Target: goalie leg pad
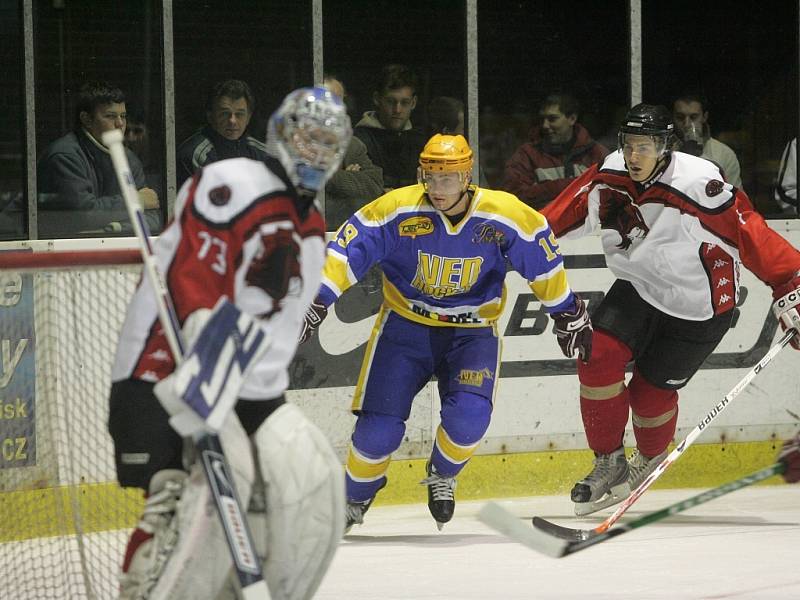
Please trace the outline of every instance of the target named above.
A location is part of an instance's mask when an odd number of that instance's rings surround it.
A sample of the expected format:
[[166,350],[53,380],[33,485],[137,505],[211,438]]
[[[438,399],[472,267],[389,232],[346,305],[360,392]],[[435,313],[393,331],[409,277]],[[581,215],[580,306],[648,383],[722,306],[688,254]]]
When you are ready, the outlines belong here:
[[[152,600],[162,600],[182,598],[212,598],[223,587],[231,570],[232,560],[221,523],[212,500],[210,489],[201,464],[196,460],[191,468],[173,518],[177,521],[178,540],[151,593],[142,597]],[[255,475],[255,471],[249,439],[235,414],[231,413],[227,417],[219,435],[222,446],[234,477],[238,498],[245,507],[249,502]]]
[[265,577],[273,600],[305,600],[313,596],[330,564],[343,534],[345,525],[345,503],[343,466],[326,436],[295,405],[287,403],[276,410],[262,425],[253,437],[256,450],[256,460],[265,484],[266,500],[266,554],[263,565]]
[[174,516],[178,502],[186,482],[187,475],[184,471],[175,469],[163,469],[154,474],[150,481],[148,489],[149,493],[144,508],[143,514],[129,539],[127,546],[120,576],[120,591],[119,600],[138,600],[151,597],[151,592],[159,577],[177,542],[177,524]]

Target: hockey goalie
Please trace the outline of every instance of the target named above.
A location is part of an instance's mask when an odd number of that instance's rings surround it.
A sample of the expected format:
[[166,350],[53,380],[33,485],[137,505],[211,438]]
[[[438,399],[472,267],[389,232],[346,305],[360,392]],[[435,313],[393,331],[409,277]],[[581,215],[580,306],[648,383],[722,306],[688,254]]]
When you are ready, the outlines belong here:
[[232,411],[214,411],[219,439],[231,469],[239,502],[247,508],[248,522],[272,599],[297,600],[312,597],[324,576],[344,530],[345,505],[342,466],[325,435],[283,396],[288,384],[288,366],[295,353],[305,311],[318,290],[324,256],[324,221],[316,204],[316,195],[339,166],[351,136],[350,122],[341,99],[322,88],[303,88],[288,95],[269,121],[268,142],[278,156],[264,163],[240,157],[206,165],[182,186],[177,199],[174,219],[156,243],[155,254],[189,349],[205,348],[217,337],[238,336],[236,328],[226,333],[213,328],[220,318],[220,305],[234,306],[242,321],[256,324],[259,344],[238,382],[227,377],[230,354],[220,353],[211,358],[197,351],[177,368],[158,318],[155,295],[149,280],[143,277],[132,298],[120,336],[112,374],[109,429],[114,442],[117,476],[121,486],[142,488],[147,496],[143,513],[129,539],[122,564],[120,599],[233,599],[238,595],[232,572],[233,563],[204,472],[190,439],[209,425],[182,400],[188,378],[205,371],[222,376],[208,379],[205,390],[226,385]]

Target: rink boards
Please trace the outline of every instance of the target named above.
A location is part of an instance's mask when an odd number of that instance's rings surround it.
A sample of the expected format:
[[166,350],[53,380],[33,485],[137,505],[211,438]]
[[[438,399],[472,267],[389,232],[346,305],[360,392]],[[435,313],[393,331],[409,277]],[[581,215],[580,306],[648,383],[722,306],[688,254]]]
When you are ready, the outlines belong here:
[[[503,356],[492,423],[471,464],[458,480],[460,498],[562,493],[586,470],[591,458],[585,444],[578,403],[578,382],[573,361],[563,358],[551,330],[553,325],[522,279],[514,273],[509,274],[507,306],[498,327],[503,339]],[[747,473],[773,461],[777,441],[795,434],[800,420],[800,396],[796,377],[798,355],[788,348],[759,376],[701,436],[694,448],[662,478],[666,486],[705,487]],[[287,398],[296,403],[327,433],[343,461],[355,419],[348,408],[364,350],[381,298],[379,277],[374,273],[347,294],[331,310],[318,335],[301,348],[291,368],[292,382]],[[770,311],[770,290],[746,270],[742,270],[743,289],[735,325],[682,394],[676,440],[682,439],[760,359],[779,335],[777,324]],[[0,495],[0,507],[5,515],[25,514],[46,503],[60,504],[58,499],[43,500],[46,495],[74,489],[78,497],[93,498],[92,506],[104,505],[112,495],[113,463],[105,427],[106,397],[102,390],[79,398],[103,442],[77,434],[64,441],[71,456],[95,456],[104,467],[95,473],[76,473],[48,485],[46,475],[37,480],[38,490],[16,491],[13,485]],[[405,439],[389,471],[391,483],[381,494],[381,502],[421,501],[425,489],[415,484],[424,477],[424,460],[431,450],[440,407],[435,383],[430,383],[415,400]],[[572,287],[592,304],[599,301],[614,279],[605,266],[597,237],[562,244]],[[96,246],[130,247],[130,241],[117,239],[112,242],[95,240],[17,243],[32,246],[41,244],[55,250],[89,248]],[[45,462],[54,455],[39,453],[36,465],[14,466],[15,460],[0,460],[0,481],[11,482],[14,469],[53,471]],[[774,221],[770,224],[800,248],[800,230],[795,222]],[[19,539],[26,535],[7,526],[0,539]],[[128,526],[127,517],[109,516],[108,527]],[[0,440],[6,439],[5,428],[14,421],[0,418]],[[136,514],[138,506],[127,497],[125,515]],[[38,371],[32,389],[44,390]],[[97,522],[90,529],[102,530],[107,524]],[[9,340],[9,348],[17,348],[20,340]],[[44,529],[35,529],[35,535],[49,535]],[[633,439],[629,430],[625,442],[630,446]],[[44,434],[38,423],[30,424]],[[26,418],[38,419],[33,411]],[[107,381],[98,387],[107,390]]]
[[[578,382],[574,362],[563,357],[552,333],[552,323],[525,283],[516,273],[509,273],[507,305],[499,324],[504,349],[492,423],[463,479],[470,476],[508,489],[509,494],[558,493],[573,483],[572,473],[583,474],[592,456],[587,452],[578,403]],[[800,386],[796,377],[799,355],[787,348],[746,388],[700,437],[692,450],[663,480],[673,486],[705,486],[718,474],[722,479],[768,464],[774,456],[775,441],[792,436],[800,424]],[[349,412],[351,395],[381,295],[377,275],[371,274],[365,283],[347,292],[334,307],[315,338],[301,348],[292,368],[292,389],[289,394],[331,438],[344,458],[355,418]],[[761,358],[781,334],[771,311],[771,290],[746,269],[741,270],[742,287],[734,324],[712,356],[681,393],[676,441],[682,440]],[[435,383],[431,383],[416,397],[403,444],[389,473],[393,481],[406,476],[421,479],[422,468],[414,463],[429,455],[438,423],[439,399]],[[600,301],[615,278],[605,266],[598,237],[561,242],[571,286],[592,304]],[[795,221],[771,221],[771,226],[800,248],[800,232]],[[515,490],[500,473],[509,464],[516,465],[509,476],[521,485]],[[626,446],[634,444],[630,427],[626,434]],[[394,498],[393,488],[406,486],[390,486],[382,493]],[[407,490],[398,489],[399,498],[405,499]],[[698,463],[691,469],[692,454]]]

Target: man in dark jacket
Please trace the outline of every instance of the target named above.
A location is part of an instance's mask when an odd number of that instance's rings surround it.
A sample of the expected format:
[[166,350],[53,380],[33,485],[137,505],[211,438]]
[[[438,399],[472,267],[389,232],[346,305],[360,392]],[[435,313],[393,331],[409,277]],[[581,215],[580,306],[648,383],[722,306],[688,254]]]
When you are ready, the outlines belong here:
[[423,132],[412,127],[410,116],[416,105],[417,76],[407,67],[402,65],[387,65],[382,69],[381,78],[373,94],[373,100],[376,110],[365,112],[363,116],[354,129],[354,136],[360,139],[366,146],[368,155],[374,163],[383,170],[384,190],[416,184],[417,178],[418,157],[427,140]]
[[564,93],[554,93],[547,96],[540,106],[538,123],[530,130],[529,139],[518,148],[506,164],[502,189],[514,194],[527,204],[536,209],[541,209],[567,187],[571,180],[585,171],[593,164],[602,160],[609,153],[606,148],[592,139],[588,131],[578,122],[579,104],[571,95]]
[[[127,121],[125,98],[121,90],[105,82],[88,82],[81,87],[76,108],[74,131],[52,142],[44,152],[37,166],[37,180],[39,213],[39,231],[42,237],[75,237],[116,233],[131,234],[132,228],[108,150],[101,142],[103,132],[116,128],[125,133]],[[159,200],[155,191],[146,185],[141,162],[132,151],[126,150],[140,201],[145,209],[149,227],[155,232],[160,228]]]
[[[383,194],[383,178],[381,168],[373,163],[363,142],[354,136],[350,141],[339,169],[329,180],[325,189],[325,216],[327,230],[335,230],[356,211],[366,204]],[[323,86],[344,100],[346,92],[343,84],[333,73],[324,76]]]
[[255,108],[255,99],[248,85],[243,81],[232,79],[216,83],[209,94],[206,104],[206,116],[208,123],[179,145],[177,152],[177,182],[178,188],[202,166],[224,159],[239,157],[244,157],[263,161],[267,155],[265,143],[247,134],[247,129]]

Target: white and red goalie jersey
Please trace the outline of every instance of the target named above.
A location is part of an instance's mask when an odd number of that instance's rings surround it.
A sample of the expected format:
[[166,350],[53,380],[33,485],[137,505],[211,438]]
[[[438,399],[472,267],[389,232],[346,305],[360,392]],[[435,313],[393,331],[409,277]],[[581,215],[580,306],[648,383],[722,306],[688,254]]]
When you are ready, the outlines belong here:
[[740,262],[760,279],[774,288],[790,280],[800,269],[800,252],[770,227],[755,210],[744,192],[725,182],[718,168],[710,161],[680,152],[672,152],[665,167],[652,183],[645,187],[630,180],[621,152],[612,152],[600,166],[595,165],[575,180],[552,202],[542,210],[557,237],[581,237],[599,228],[607,265],[617,278],[630,281],[642,298],[666,314],[689,320],[705,320],[732,309],[738,298]]
[[[261,162],[241,157],[209,164],[183,185],[176,200],[174,219],[160,236],[155,246],[158,267],[165,279],[181,326],[192,312],[202,308],[211,309],[223,294],[245,313],[256,316],[271,342],[265,354],[251,372],[241,388],[240,397],[253,400],[277,398],[288,386],[287,368],[295,353],[304,313],[318,291],[324,259],[324,219],[311,201],[299,197],[277,161]],[[135,291],[123,325],[112,372],[112,381],[130,378],[153,382],[161,380],[173,371],[175,365],[158,318],[156,301],[148,278],[144,277]]]

